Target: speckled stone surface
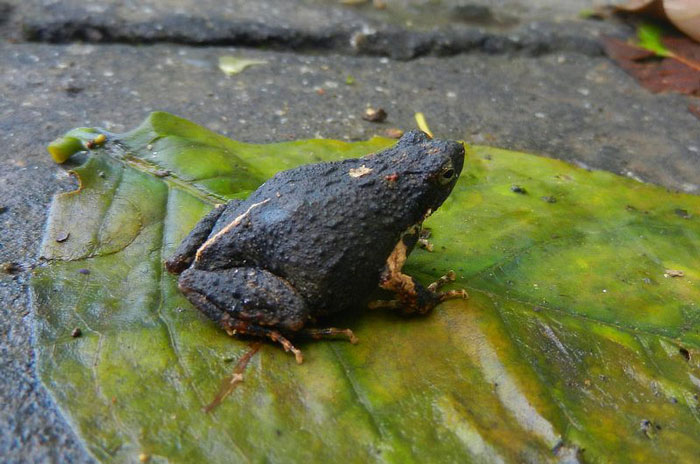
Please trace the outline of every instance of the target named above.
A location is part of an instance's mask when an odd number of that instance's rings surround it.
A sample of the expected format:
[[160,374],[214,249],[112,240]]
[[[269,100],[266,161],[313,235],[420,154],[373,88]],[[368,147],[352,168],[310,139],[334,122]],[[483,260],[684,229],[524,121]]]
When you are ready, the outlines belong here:
[[[281,15],[267,24],[293,35],[238,44],[247,46],[192,46],[192,35],[176,43],[161,43],[162,36],[152,37],[153,45],[111,44],[113,37],[65,36],[66,44],[40,43],[51,38],[28,32],[27,26],[47,29],[87,11],[107,22],[119,17],[117,30],[137,32],[135,25],[163,16],[162,3],[182,20],[198,4],[194,31],[217,13],[215,1],[121,2],[35,1],[0,1],[0,159],[4,168],[0,174],[0,263],[18,263],[12,273],[0,272],[0,452],[3,462],[87,462],[92,461],[35,377],[32,344],[32,318],[26,286],[29,271],[34,264],[52,194],[75,187],[65,168],[54,164],[44,149],[49,140],[76,126],[99,126],[118,133],[134,127],[152,110],[170,111],[240,141],[267,142],[315,137],[360,140],[392,128],[413,129],[415,111],[423,111],[436,135],[556,157],[588,167],[607,170],[691,193],[700,194],[700,121],[687,111],[688,99],[679,95],[651,95],[589,45],[595,44],[595,34],[577,35],[581,29],[623,31],[622,26],[582,21],[576,14],[589,3],[582,0],[521,2],[442,2],[438,17],[460,6],[490,6],[490,10],[466,9],[458,24],[421,23],[415,16],[428,2],[387,0],[388,11],[402,12],[401,22],[383,22],[381,10],[342,7],[329,1],[239,2],[243,9],[221,11],[222,24],[258,24],[271,10]],[[324,28],[338,20],[361,28],[372,27],[394,38],[404,52],[392,53],[393,44],[361,49],[343,41],[323,47],[309,39],[319,32],[319,19],[327,18]],[[421,36],[449,31],[482,35],[476,47],[450,50],[450,56],[424,56],[408,60],[413,55],[435,55],[439,50],[421,51]],[[536,50],[513,46],[513,31],[532,28],[535,45],[557,36],[569,22],[572,37],[580,37],[585,47],[555,45]],[[242,56],[267,61],[234,76],[226,76],[216,67],[220,55]],[[367,106],[383,107],[390,116],[380,125],[360,118]],[[305,36],[300,51],[285,41]],[[485,38],[506,41],[491,48]],[[134,43],[148,37],[144,34],[131,36]],[[162,28],[177,32],[175,26],[163,23]]]

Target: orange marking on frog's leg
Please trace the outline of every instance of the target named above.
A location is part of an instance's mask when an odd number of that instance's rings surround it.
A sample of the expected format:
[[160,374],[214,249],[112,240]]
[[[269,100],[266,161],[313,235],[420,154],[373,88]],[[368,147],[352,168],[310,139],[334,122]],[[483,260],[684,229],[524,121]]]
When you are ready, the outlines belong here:
[[390,255],[380,279],[380,287],[386,290],[399,294],[415,295],[415,282],[413,278],[401,272],[403,266],[407,258],[407,247],[401,239]]
[[456,276],[454,272],[450,272],[425,288],[412,277],[400,272],[407,258],[408,247],[401,239],[387,260],[387,264],[381,276],[379,286],[383,289],[393,292],[396,296],[396,300],[380,300],[369,303],[370,309],[383,308],[399,309],[406,314],[425,314],[431,311],[437,304],[448,299],[457,298],[468,298],[467,292],[463,290],[457,290],[445,292],[436,292],[440,287],[455,280]]
[[401,238],[387,260],[384,270],[381,275],[379,287],[395,294],[398,299],[381,302],[375,302],[374,308],[383,307],[396,308],[407,314],[417,312],[421,313],[429,311],[419,307],[419,290],[425,291],[412,277],[402,273],[401,270],[407,258],[408,252],[408,247]]
[[306,328],[302,329],[297,333],[300,335],[308,336],[316,340],[324,338],[330,338],[336,335],[344,335],[348,340],[352,344],[356,344],[358,341],[357,337],[354,334],[351,329],[341,329],[330,327],[328,328]]

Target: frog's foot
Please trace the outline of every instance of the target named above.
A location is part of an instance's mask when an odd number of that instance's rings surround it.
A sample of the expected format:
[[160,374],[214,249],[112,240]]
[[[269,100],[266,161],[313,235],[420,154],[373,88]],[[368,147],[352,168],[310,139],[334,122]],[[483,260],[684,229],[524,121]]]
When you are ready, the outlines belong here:
[[427,286],[428,291],[435,292],[440,288],[448,283],[453,282],[456,278],[456,273],[451,269],[448,273],[442,276],[436,281]]
[[456,280],[456,273],[451,269],[449,272],[441,277],[436,281],[430,284],[427,288],[428,291],[435,293],[438,297],[440,302],[450,299],[468,299],[469,296],[465,289],[457,290],[453,290],[445,292],[438,292],[437,290],[443,286]]
[[286,352],[290,352],[290,351],[294,354],[297,364],[303,364],[303,356],[300,350],[295,347],[289,340],[284,337],[278,332],[273,330],[266,335],[275,342],[280,343]]
[[402,273],[402,268],[406,260],[408,248],[402,239],[396,246],[389,258],[380,279],[380,287],[397,295],[395,300],[384,300],[371,302],[369,306],[371,309],[382,308],[398,309],[405,314],[425,314],[429,312],[438,304],[448,299],[457,298],[466,298],[467,294],[464,290],[441,292],[436,291],[442,286],[455,280],[456,274],[452,271],[425,288],[412,277]]
[[433,252],[434,250],[434,246],[432,242],[431,242],[426,238],[420,238],[417,240],[417,244],[420,248],[424,249],[429,252]]
[[230,337],[238,334],[247,335],[264,338],[268,338],[274,342],[279,343],[283,347],[286,352],[292,352],[298,364],[303,364],[303,356],[300,350],[295,347],[292,343],[279,332],[273,329],[268,328],[252,324],[246,321],[234,318],[229,314],[221,311],[203,296],[195,293],[186,294],[189,300],[211,319],[220,325]]
[[242,334],[269,339],[281,345],[285,350],[294,354],[298,364],[304,360],[302,354],[283,334],[292,336],[300,330],[308,318],[308,313],[303,300],[288,282],[263,269],[241,267],[212,271],[189,268],[180,275],[178,286],[192,303],[208,317],[220,325],[229,335]]
[[298,364],[303,364],[303,353],[298,349],[286,338],[279,332],[275,330],[250,324],[244,321],[234,319],[225,314],[222,318],[220,324],[229,336],[233,336],[237,334],[242,334],[268,338],[274,342],[280,344],[286,352],[292,352]]
[[300,330],[297,334],[304,336],[308,336],[316,340],[326,338],[331,338],[337,335],[341,335],[346,337],[351,344],[356,344],[358,341],[357,337],[354,334],[351,329],[340,329],[331,327],[329,328],[305,328]]
[[180,274],[191,265],[194,260],[197,249],[206,241],[217,221],[226,209],[226,205],[218,205],[196,224],[194,228],[180,244],[173,255],[165,261],[165,266],[168,271],[174,274]]

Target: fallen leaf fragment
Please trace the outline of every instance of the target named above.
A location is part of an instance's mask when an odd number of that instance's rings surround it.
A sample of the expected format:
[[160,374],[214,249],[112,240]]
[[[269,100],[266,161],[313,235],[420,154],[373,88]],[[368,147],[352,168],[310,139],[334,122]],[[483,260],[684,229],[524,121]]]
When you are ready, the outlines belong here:
[[243,374],[252,357],[255,355],[262,345],[262,342],[254,342],[249,345],[249,349],[240,359],[234,368],[232,375],[224,380],[218,393],[212,402],[203,409],[207,414],[220,405],[223,400],[233,391],[238,384],[242,383],[244,379]]
[[385,121],[387,117],[387,113],[384,109],[380,108],[375,109],[370,107],[366,109],[364,115],[363,113],[362,119],[372,122],[380,123]]
[[82,151],[85,149],[81,140],[73,137],[60,137],[49,144],[47,149],[52,158],[55,162],[60,164],[66,161],[71,156],[77,152]]
[[239,73],[251,66],[258,65],[267,64],[267,62],[263,60],[248,59],[233,57],[235,56],[219,56],[219,69],[227,75],[234,75]]
[[603,42],[606,53],[611,58],[623,69],[632,76],[643,86],[654,93],[669,91],[690,95],[700,95],[700,44],[696,44],[686,38],[672,37],[666,37],[661,40],[664,47],[673,54],[665,58],[659,59],[656,53],[648,49],[612,38],[606,38]]
[[680,270],[667,269],[664,274],[664,277],[682,277],[685,275],[684,271]]
[[423,113],[421,112],[417,112],[414,117],[419,128],[421,130],[425,133],[431,138],[435,137],[434,136],[428,125],[425,117]]

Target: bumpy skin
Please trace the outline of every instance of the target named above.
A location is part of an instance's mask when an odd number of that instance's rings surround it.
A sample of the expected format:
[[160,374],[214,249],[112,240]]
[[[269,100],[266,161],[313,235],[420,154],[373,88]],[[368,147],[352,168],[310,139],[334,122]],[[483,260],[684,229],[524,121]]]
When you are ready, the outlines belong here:
[[[212,318],[212,305],[237,320],[292,335],[315,317],[359,307],[365,304],[386,271],[387,260],[400,242],[408,243],[408,254],[416,241],[404,233],[440,206],[452,190],[462,169],[464,157],[464,147],[456,142],[428,139],[422,132],[414,131],[404,135],[395,147],[362,158],[307,165],[279,173],[262,185],[245,200],[232,202],[217,208],[203,219],[183,242],[166,265],[171,272],[178,273],[189,268],[179,279],[179,286],[192,302]],[[269,287],[267,297],[259,294],[260,286]],[[249,308],[275,305],[257,312]],[[231,271],[245,267],[234,279]],[[274,293],[279,292],[279,302],[274,303]]]

